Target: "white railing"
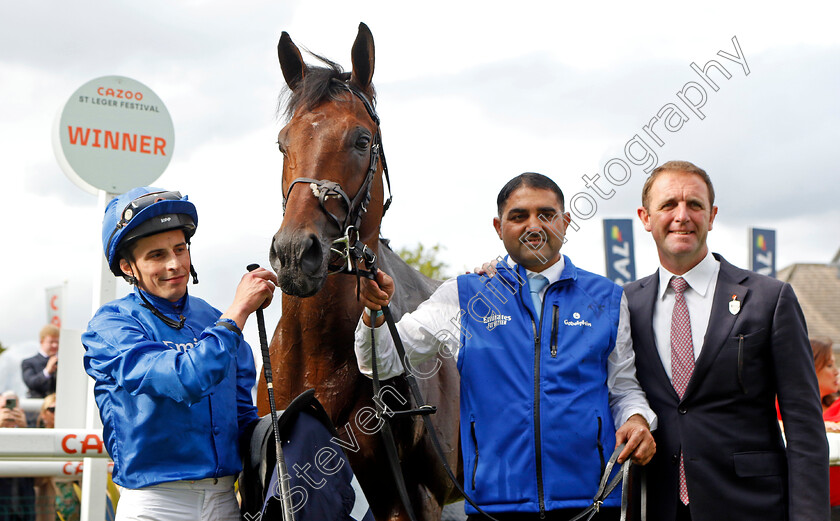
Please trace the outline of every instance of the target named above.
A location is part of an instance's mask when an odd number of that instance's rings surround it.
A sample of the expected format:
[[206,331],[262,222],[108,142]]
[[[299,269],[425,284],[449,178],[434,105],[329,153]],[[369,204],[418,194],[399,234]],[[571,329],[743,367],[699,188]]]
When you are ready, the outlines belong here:
[[829,465],[834,466],[840,466],[840,433],[827,433],[826,435],[828,440],[829,448]]
[[0,432],[0,459],[21,458],[59,458],[64,459],[105,458],[109,457],[105,448],[101,430],[74,429],[2,428]]
[[[84,469],[84,465],[82,461],[52,461],[30,460],[0,460],[0,477],[49,477],[70,480],[81,479]],[[113,462],[108,462],[108,473],[111,474],[113,467]]]
[[39,413],[41,409],[44,399],[42,398],[19,398],[19,404],[22,410],[28,413]]

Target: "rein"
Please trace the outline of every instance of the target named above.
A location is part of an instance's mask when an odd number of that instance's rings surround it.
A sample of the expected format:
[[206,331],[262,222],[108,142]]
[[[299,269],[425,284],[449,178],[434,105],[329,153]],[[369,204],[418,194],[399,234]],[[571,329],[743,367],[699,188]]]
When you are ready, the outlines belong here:
[[[393,436],[388,419],[398,416],[411,416],[418,415],[422,417],[425,429],[431,441],[438,459],[452,482],[464,498],[481,514],[492,521],[498,521],[478,506],[466,492],[447,462],[440,442],[429,415],[436,413],[436,407],[426,403],[415,378],[411,371],[404,371],[403,375],[408,384],[410,392],[414,401],[419,406],[415,409],[400,411],[388,411],[384,403],[380,400],[374,400],[377,417],[388,416],[385,420],[381,431],[385,440],[386,451],[399,493],[411,521],[416,521],[407,493]],[[400,360],[406,360],[406,354],[389,306],[385,305],[382,310]],[[380,383],[377,368],[375,341],[375,328],[371,327],[371,332],[373,383],[374,395],[379,395]],[[365,262],[370,271],[365,273],[365,277],[375,280],[377,270],[374,257],[370,263]]]

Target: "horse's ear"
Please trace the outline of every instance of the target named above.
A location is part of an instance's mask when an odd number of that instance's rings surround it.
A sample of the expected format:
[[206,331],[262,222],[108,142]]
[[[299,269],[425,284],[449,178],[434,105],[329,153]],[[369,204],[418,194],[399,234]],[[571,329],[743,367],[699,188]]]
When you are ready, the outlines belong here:
[[353,45],[351,55],[353,68],[351,76],[351,81],[357,86],[365,92],[369,92],[372,78],[374,72],[375,56],[373,36],[369,29],[364,23],[360,23],[357,37]]
[[304,76],[306,67],[301,54],[298,48],[292,41],[287,32],[283,31],[277,47],[279,61],[286,82],[290,89],[294,91],[300,83]]

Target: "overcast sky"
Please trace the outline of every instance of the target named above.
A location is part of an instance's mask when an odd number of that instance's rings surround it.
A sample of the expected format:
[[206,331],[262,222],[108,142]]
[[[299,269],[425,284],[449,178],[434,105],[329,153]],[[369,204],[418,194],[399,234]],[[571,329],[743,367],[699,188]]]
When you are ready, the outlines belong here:
[[[630,177],[613,186],[604,177],[603,168],[613,157],[627,162],[625,144],[638,134],[661,161],[686,158],[706,169],[715,183],[719,213],[708,243],[735,264],[747,266],[747,227],[776,228],[779,268],[798,262],[827,263],[840,247],[840,190],[836,154],[840,132],[840,32],[835,28],[840,11],[835,3],[625,2],[620,4],[544,2],[374,2],[200,1],[26,2],[6,3],[0,22],[0,99],[0,156],[4,187],[0,212],[3,242],[0,270],[0,342],[7,344],[35,339],[46,318],[44,288],[67,281],[65,327],[84,330],[92,308],[92,281],[99,267],[102,211],[96,198],[73,185],[58,166],[50,141],[54,118],[71,94],[88,80],[107,75],[124,75],[146,84],[164,101],[173,119],[176,146],[168,169],[154,185],[184,192],[197,204],[200,220],[192,254],[202,282],[189,290],[224,310],[247,263],[268,264],[268,244],[281,223],[280,186],[281,157],[274,142],[283,122],[276,115],[278,94],[284,85],[275,47],[284,29],[298,45],[350,67],[350,49],[361,20],[371,28],[376,44],[375,86],[395,198],[382,231],[397,246],[441,244],[451,274],[504,252],[491,224],[497,191],[511,176],[533,170],[555,178],[570,200],[577,193],[582,214],[590,197],[598,207],[563,248],[578,266],[604,274],[601,218],[635,217],[645,171],[632,163]],[[675,132],[658,127],[659,145],[642,129],[671,103],[688,117]],[[653,272],[658,264],[651,238],[635,223],[638,276]],[[707,97],[699,118],[677,95],[691,81],[703,87]],[[711,71],[716,92],[689,67],[717,60],[731,77]],[[601,191],[615,193],[603,200],[581,178],[598,174]],[[266,314],[272,328],[280,314],[279,300]],[[733,36],[740,46],[743,64],[717,54],[737,55]]]

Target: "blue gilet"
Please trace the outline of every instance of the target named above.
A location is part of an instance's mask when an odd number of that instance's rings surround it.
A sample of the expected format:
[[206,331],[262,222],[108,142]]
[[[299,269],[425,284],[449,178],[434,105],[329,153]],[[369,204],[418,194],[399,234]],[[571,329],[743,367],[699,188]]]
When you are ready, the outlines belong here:
[[[457,277],[461,313],[460,348],[457,365],[461,375],[460,430],[466,491],[487,512],[541,512],[564,508],[582,508],[590,505],[596,493],[603,468],[615,445],[615,428],[609,405],[607,382],[607,359],[615,346],[622,288],[605,278],[577,268],[567,258],[560,279],[547,287],[541,317],[536,314],[531,300],[526,272],[520,265],[513,269],[501,262],[498,275],[492,278],[470,274]],[[621,505],[618,489],[604,502],[608,507]],[[467,513],[477,513],[467,504]]]

